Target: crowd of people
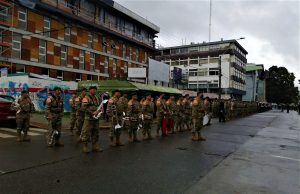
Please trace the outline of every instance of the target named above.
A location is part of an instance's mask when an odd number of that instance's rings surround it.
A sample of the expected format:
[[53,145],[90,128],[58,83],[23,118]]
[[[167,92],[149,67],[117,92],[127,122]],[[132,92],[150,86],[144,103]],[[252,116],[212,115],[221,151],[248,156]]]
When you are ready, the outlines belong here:
[[[99,96],[97,92],[97,87],[92,86],[88,89],[84,88],[75,92],[69,102],[71,107],[70,118],[70,132],[75,135],[77,143],[82,143],[82,151],[85,153],[102,151],[99,144],[99,134],[100,118],[107,119],[111,124],[109,136],[111,146],[120,146],[124,145],[120,139],[121,135],[127,132],[129,142],[141,142],[137,135],[141,130],[143,140],[149,140],[153,139],[152,128],[154,128],[157,136],[167,136],[171,134],[186,131],[191,131],[191,141],[205,141],[202,132],[203,127],[210,125],[212,117],[219,117],[219,122],[224,122],[232,119],[249,115],[258,111],[258,104],[254,102],[244,102],[232,100],[223,100],[204,98],[201,93],[197,93],[196,97],[192,98],[188,95],[180,96],[162,94],[154,99],[151,93],[145,93],[140,99],[136,92],[126,93],[116,90],[112,92],[112,96],[104,95]],[[45,114],[48,124],[48,132],[46,138],[48,147],[59,146],[63,146],[61,139],[61,133],[62,119],[64,112],[64,105],[61,96],[61,88],[56,87],[53,91],[47,98],[45,102]],[[21,108],[21,112],[17,114],[18,141],[28,140],[27,134],[29,127],[29,119],[28,114],[34,111],[34,107],[28,95],[28,91],[23,91],[20,100]],[[23,139],[21,135],[22,130],[24,134]]]

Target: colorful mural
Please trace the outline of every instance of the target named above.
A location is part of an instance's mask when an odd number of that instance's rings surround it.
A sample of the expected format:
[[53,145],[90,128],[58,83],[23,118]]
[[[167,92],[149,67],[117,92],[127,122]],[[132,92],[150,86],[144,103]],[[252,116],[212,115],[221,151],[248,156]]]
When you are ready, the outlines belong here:
[[51,91],[56,87],[62,88],[62,96],[64,103],[64,108],[65,112],[70,112],[70,106],[69,101],[71,97],[72,92],[77,89],[77,82],[69,82],[49,80],[45,79],[31,78],[26,75],[24,76],[0,77],[0,93],[12,96],[16,98],[19,98],[22,90],[28,90],[31,98],[34,104],[37,111],[44,111],[45,105],[44,107],[44,102]]

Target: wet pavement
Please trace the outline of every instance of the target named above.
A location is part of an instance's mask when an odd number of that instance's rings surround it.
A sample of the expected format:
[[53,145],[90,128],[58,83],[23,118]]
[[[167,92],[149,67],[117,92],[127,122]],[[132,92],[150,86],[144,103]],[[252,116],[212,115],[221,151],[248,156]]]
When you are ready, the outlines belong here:
[[131,194],[142,193],[219,193],[292,193],[299,190],[299,136],[300,116],[293,112],[288,114],[275,111],[271,111],[224,123],[215,122],[210,126],[204,128],[203,133],[208,140],[204,142],[191,142],[190,134],[186,132],[139,143],[131,144],[127,143],[127,136],[124,132],[121,140],[127,144],[121,147],[110,147],[108,140],[108,130],[100,130],[100,143],[105,152],[85,154],[81,153],[81,146],[77,144],[75,138],[66,131],[63,135],[64,148],[50,148],[46,147],[44,136],[33,136],[31,143],[16,143],[13,138],[0,139],[0,193],[125,193]]

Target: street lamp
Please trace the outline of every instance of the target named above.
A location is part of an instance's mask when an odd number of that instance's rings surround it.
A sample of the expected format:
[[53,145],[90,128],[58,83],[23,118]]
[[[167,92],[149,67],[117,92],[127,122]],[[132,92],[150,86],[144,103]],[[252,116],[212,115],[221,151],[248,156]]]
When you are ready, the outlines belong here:
[[[221,65],[222,55],[230,49],[230,45],[228,46],[229,48],[225,50],[222,54],[219,55],[218,63],[219,75],[219,81],[218,96],[219,101],[221,98],[221,92],[222,94],[221,88],[222,90],[221,85],[221,76],[222,78]],[[241,37],[237,39],[232,39],[235,40],[241,40],[245,39],[245,37]]]

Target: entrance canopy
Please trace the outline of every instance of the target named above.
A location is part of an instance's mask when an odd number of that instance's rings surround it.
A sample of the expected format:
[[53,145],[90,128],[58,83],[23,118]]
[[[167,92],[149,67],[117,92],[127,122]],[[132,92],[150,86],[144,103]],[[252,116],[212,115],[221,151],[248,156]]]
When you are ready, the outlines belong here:
[[118,90],[123,91],[145,91],[162,93],[177,94],[182,94],[182,91],[178,90],[179,89],[165,87],[152,85],[148,85],[139,83],[135,83],[126,81],[112,80],[101,80],[97,81],[80,81],[78,85],[79,88],[84,88],[82,87],[88,88],[91,86],[96,86],[98,90],[98,91],[105,92],[111,92],[118,89]]

